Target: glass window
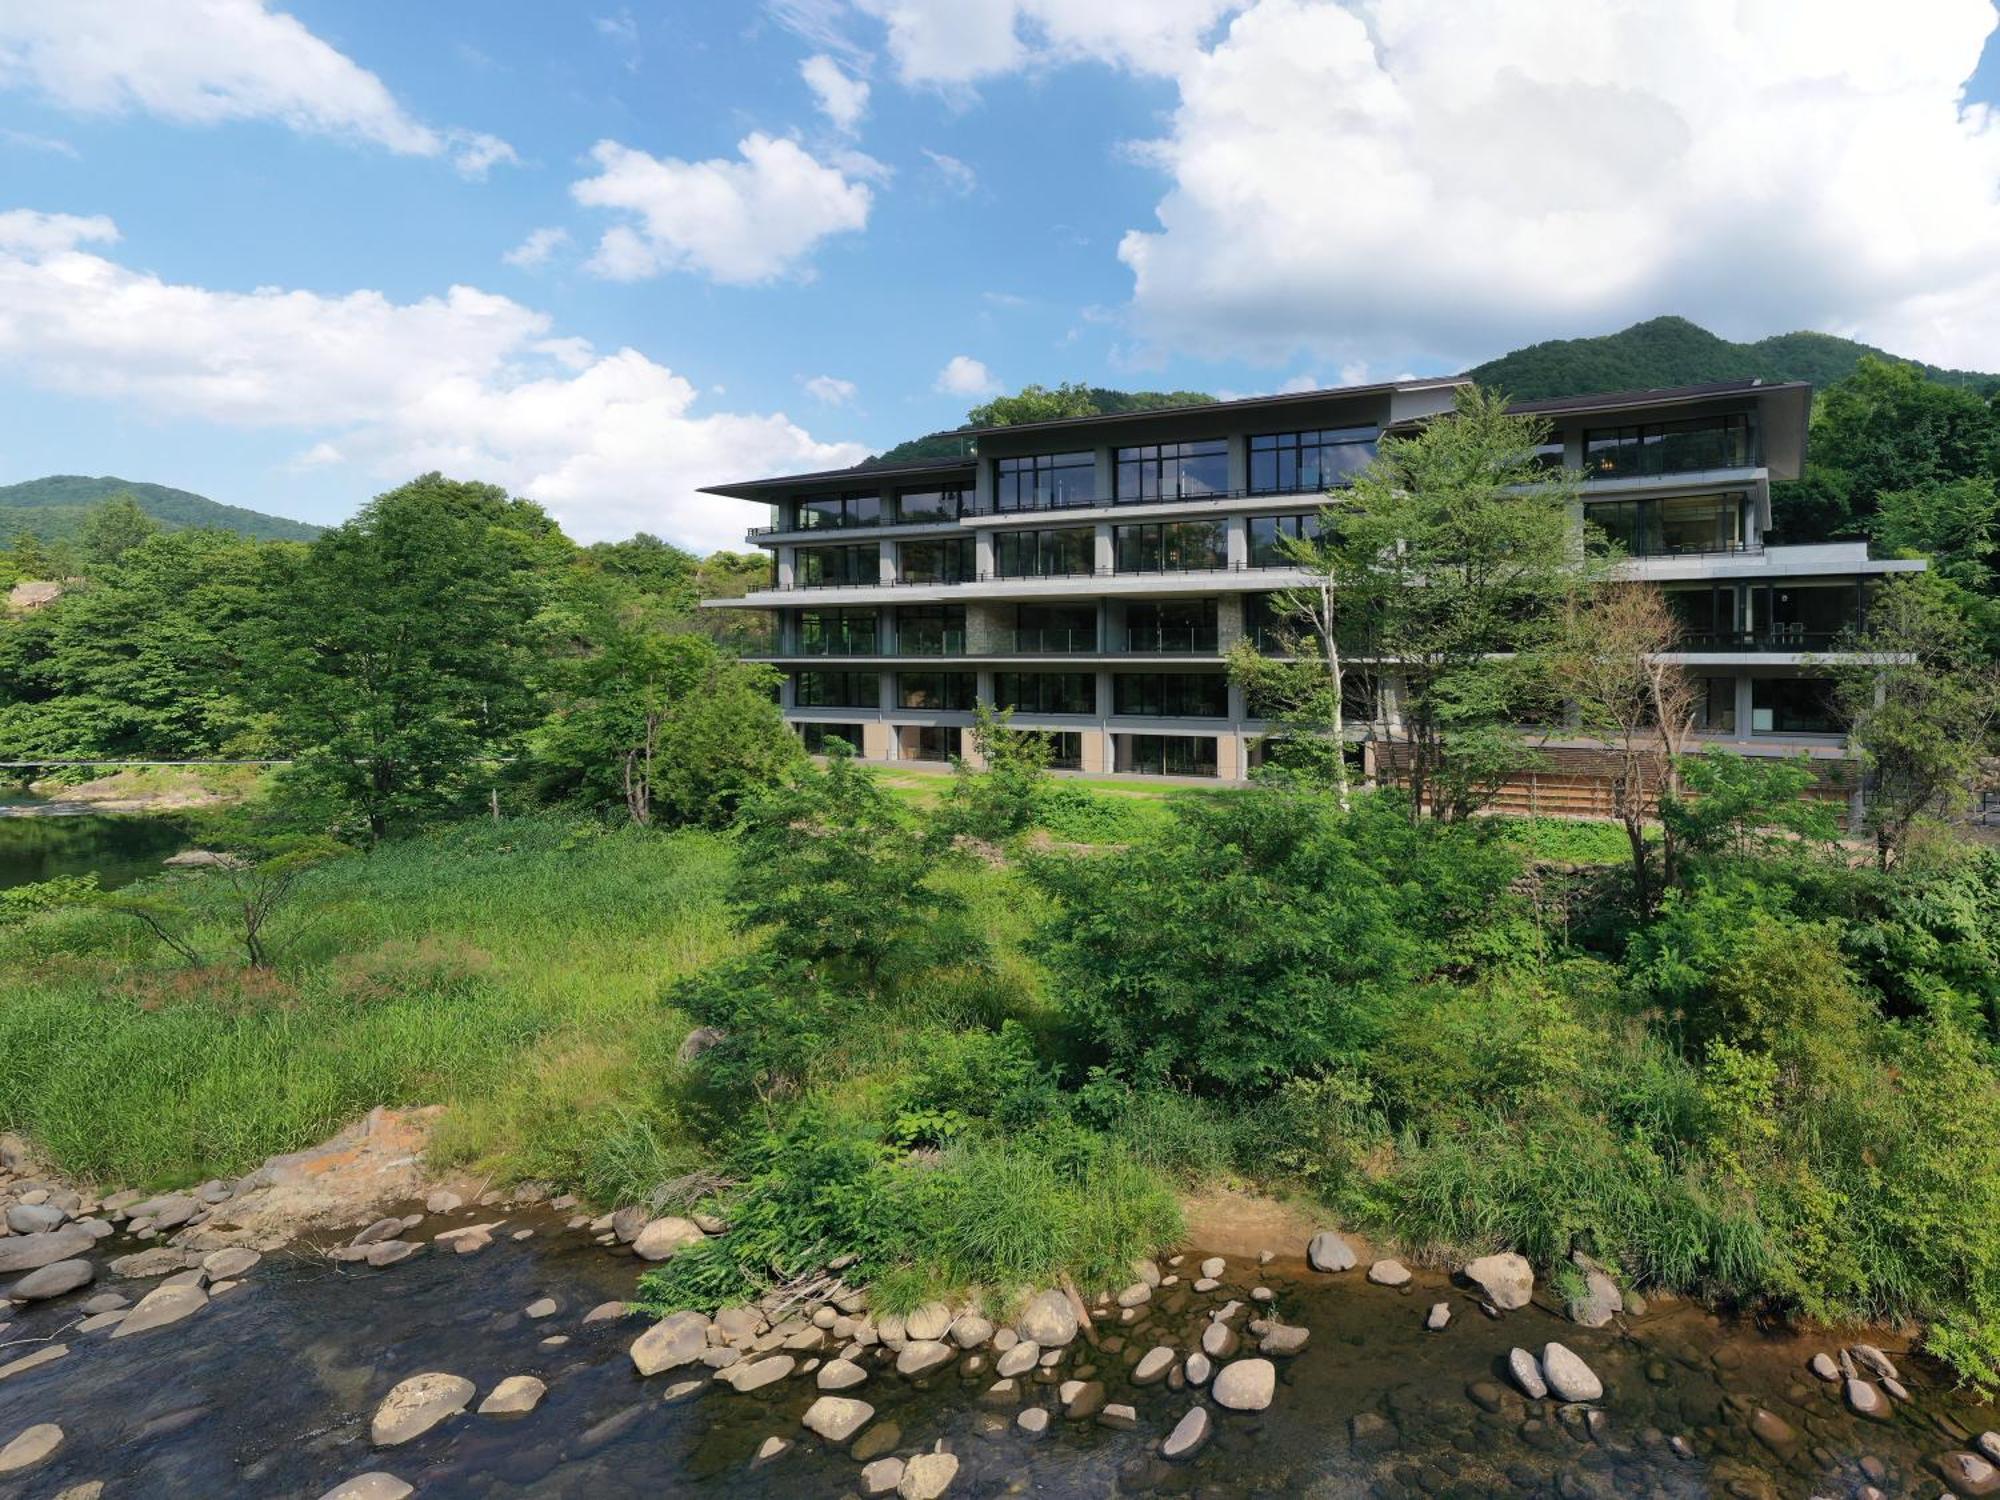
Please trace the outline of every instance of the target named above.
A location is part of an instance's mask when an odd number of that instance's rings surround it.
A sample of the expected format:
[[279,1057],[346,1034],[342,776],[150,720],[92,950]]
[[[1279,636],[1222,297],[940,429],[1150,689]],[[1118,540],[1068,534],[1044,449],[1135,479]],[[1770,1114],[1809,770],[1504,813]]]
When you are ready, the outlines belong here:
[[1117,769],[1122,772],[1144,774],[1202,776],[1217,775],[1216,740],[1207,736],[1142,735],[1119,735],[1121,743]]
[[817,529],[878,524],[884,515],[879,494],[864,492],[802,497],[798,502],[798,529]]
[[1738,603],[1735,586],[1719,585],[1705,588],[1667,590],[1663,596],[1682,628],[1682,648],[1688,650],[1723,649],[1739,644]]
[[902,542],[899,549],[902,582],[916,584],[952,584],[973,581],[975,565],[974,539],[967,536]]
[[1218,496],[1228,492],[1227,440],[1209,440],[1124,447],[1116,449],[1115,498],[1120,504]]
[[878,673],[871,671],[824,671],[808,670],[794,673],[794,704],[799,707],[878,708],[880,703],[880,681]]
[[1747,466],[1754,460],[1749,415],[1740,413],[1649,424],[1630,424],[1587,430],[1583,436],[1585,476],[1600,478],[1658,475]]
[[1700,696],[1696,711],[1696,728],[1703,732],[1717,734],[1733,734],[1736,730],[1736,679],[1729,677],[1705,677],[1697,680]]
[[1319,515],[1314,512],[1298,515],[1253,516],[1248,519],[1249,564],[1257,569],[1295,565],[1283,548],[1281,539],[1316,540],[1321,531]]
[[1119,673],[1114,674],[1114,706],[1116,714],[1153,717],[1226,717],[1228,710],[1227,678],[1214,673]]
[[996,708],[1011,708],[1025,714],[1093,714],[1097,711],[1095,674],[1090,672],[996,672],[994,692]]
[[812,722],[799,725],[806,752],[815,755],[829,753],[831,741],[838,740],[857,753],[862,745],[862,726],[857,724]]
[[1076,731],[1044,731],[1039,736],[1048,747],[1048,766],[1053,769],[1078,770],[1082,768],[1082,746],[1081,733]]
[[896,649],[903,654],[931,655],[961,655],[965,649],[966,608],[962,605],[900,606],[896,612]]
[[904,752],[909,758],[924,761],[947,761],[960,754],[961,732],[958,728],[949,726],[914,726],[902,730]]
[[900,492],[896,500],[897,519],[906,523],[954,520],[960,516],[964,507],[965,491],[960,487],[929,490]]
[[1226,566],[1226,543],[1223,523],[1216,521],[1188,521],[1123,525],[1113,528],[1117,572],[1156,572],[1218,570]]
[[799,586],[806,588],[878,584],[881,578],[879,548],[873,544],[848,546],[799,548],[795,555],[796,580]]
[[1839,734],[1845,729],[1835,705],[1832,682],[1817,678],[1757,678],[1752,683],[1753,734],[1777,733]]
[[1089,452],[1073,452],[998,459],[995,472],[995,508],[1002,512],[1026,511],[1084,506],[1096,503],[1095,456]]
[[1218,647],[1217,600],[1209,598],[1192,600],[1133,601],[1126,606],[1126,650],[1138,652],[1214,652]]
[[1098,648],[1097,611],[1096,605],[1022,605],[1017,607],[1014,650],[1021,652],[1095,652]]
[[951,710],[971,711],[976,697],[976,675],[969,672],[947,671],[898,672],[897,677],[899,706],[908,709]]
[[1373,460],[1379,435],[1373,426],[1258,435],[1249,438],[1249,479],[1252,494],[1296,493],[1326,490],[1347,483]]
[[1041,530],[999,531],[994,534],[995,572],[1001,578],[1055,576],[1086,576],[1094,571],[1095,534],[1092,527]]
[[877,616],[874,610],[832,610],[801,610],[797,615],[796,649],[802,653],[839,655],[873,654],[877,648]]
[[1602,535],[1591,540],[1601,551],[1603,542],[1614,542],[1626,555],[1634,557],[1732,552],[1742,549],[1746,495],[1738,492],[1717,496],[1694,496],[1592,503],[1585,507],[1585,519]]
[[1821,650],[1836,643],[1841,634],[1860,621],[1862,610],[1861,591],[1856,584],[1790,585],[1786,586],[1762,585],[1753,590],[1752,606],[1755,629],[1760,643],[1775,650]]

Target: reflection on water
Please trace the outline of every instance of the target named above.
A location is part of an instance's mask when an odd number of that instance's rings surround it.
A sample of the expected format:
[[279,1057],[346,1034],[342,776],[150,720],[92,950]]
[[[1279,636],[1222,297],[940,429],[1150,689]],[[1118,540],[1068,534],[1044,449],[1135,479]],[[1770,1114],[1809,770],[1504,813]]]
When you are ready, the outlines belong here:
[[50,799],[18,793],[0,793],[0,888],[95,871],[107,890],[159,872],[161,859],[186,846],[187,830],[183,821],[163,816],[52,812]]
[[[1494,1322],[1433,1276],[1400,1293],[1366,1284],[1358,1273],[1301,1283],[1238,1261],[1212,1297],[1167,1288],[1134,1327],[1105,1330],[1121,1347],[1073,1351],[1053,1382],[1088,1365],[1140,1414],[1136,1431],[1066,1423],[1036,1442],[1013,1425],[1020,1403],[984,1404],[992,1370],[950,1371],[918,1388],[883,1369],[849,1394],[878,1408],[864,1436],[895,1423],[905,1457],[943,1440],[963,1461],[953,1495],[1450,1496],[1859,1496],[1871,1482],[1889,1494],[1937,1494],[1936,1459],[1997,1420],[1954,1395],[1935,1371],[1899,1354],[1914,1401],[1880,1424],[1854,1419],[1804,1365],[1830,1339],[1762,1334],[1679,1304],[1651,1314],[1629,1331],[1579,1329],[1531,1307]],[[538,1216],[514,1212],[508,1229],[533,1223],[538,1234],[466,1257],[429,1252],[385,1272],[329,1263],[304,1251],[274,1255],[192,1320],[125,1341],[71,1333],[69,1358],[0,1383],[0,1439],[36,1421],[58,1420],[70,1437],[53,1462],[0,1489],[3,1500],[43,1497],[89,1479],[113,1480],[106,1500],[123,1495],[317,1496],[343,1477],[382,1467],[412,1482],[421,1497],[833,1496],[857,1490],[859,1462],[807,1435],[798,1420],[816,1393],[805,1375],[745,1397],[719,1387],[675,1405],[661,1399],[679,1373],[640,1381],[625,1354],[637,1324],[581,1325],[590,1306],[629,1294],[639,1268]],[[1210,1307],[1260,1281],[1278,1288],[1281,1315],[1314,1330],[1307,1351],[1281,1364],[1278,1400],[1267,1413],[1218,1415],[1216,1436],[1190,1466],[1161,1462],[1157,1444],[1196,1397],[1161,1385],[1132,1388],[1125,1373],[1155,1343],[1190,1349]],[[463,1374],[483,1393],[505,1376],[529,1372],[549,1383],[544,1403],[525,1417],[459,1417],[404,1448],[373,1452],[365,1434],[373,1408],[396,1381],[431,1369]],[[1608,1386],[1599,1419],[1503,1391],[1505,1350],[1560,1337],[1594,1366]],[[73,1307],[28,1309],[1,1338],[41,1337],[77,1320]],[[1426,1335],[1422,1314],[1440,1296],[1455,1308],[1448,1330]],[[798,1445],[753,1471],[756,1447],[774,1433]],[[554,1318],[531,1322],[520,1310],[544,1294],[563,1304]],[[1761,1407],[1783,1423],[1753,1437],[1749,1419]],[[1054,1406],[1053,1386],[1028,1382],[1025,1399]],[[1696,1456],[1680,1460],[1667,1444],[1684,1436]]]

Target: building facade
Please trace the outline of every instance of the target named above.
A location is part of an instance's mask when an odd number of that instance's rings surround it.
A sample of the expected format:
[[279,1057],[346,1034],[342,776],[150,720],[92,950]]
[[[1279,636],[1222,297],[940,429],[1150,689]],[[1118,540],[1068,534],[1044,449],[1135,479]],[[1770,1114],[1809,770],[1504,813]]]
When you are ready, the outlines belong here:
[[[771,519],[748,537],[774,556],[772,586],[710,607],[768,609],[777,626],[767,659],[783,671],[782,707],[812,749],[839,735],[870,761],[939,761],[971,750],[967,733],[976,701],[1014,709],[1014,725],[1049,733],[1057,767],[1094,773],[1244,778],[1267,726],[1252,716],[1224,661],[1239,638],[1272,639],[1271,597],[1308,579],[1285,561],[1279,539],[1311,530],[1326,500],[1372,459],[1379,439],[1450,410],[1459,381],[1413,381],[981,430],[968,457],[721,484],[706,492],[769,505]],[[1797,478],[1803,466],[1810,387],[1741,382],[1521,404],[1552,426],[1548,458],[1584,472],[1582,513],[1624,547],[1624,571],[1662,586],[1686,627],[1683,663],[1701,686],[1700,739],[1750,754],[1809,754],[1832,765],[1846,759],[1845,742],[1813,663],[1860,614],[1881,576],[1922,563],[1871,559],[1863,542],[1768,547],[1771,481]],[[1354,706],[1353,734],[1369,754],[1396,712],[1393,681]],[[1590,741],[1547,740],[1562,777],[1590,781]]]

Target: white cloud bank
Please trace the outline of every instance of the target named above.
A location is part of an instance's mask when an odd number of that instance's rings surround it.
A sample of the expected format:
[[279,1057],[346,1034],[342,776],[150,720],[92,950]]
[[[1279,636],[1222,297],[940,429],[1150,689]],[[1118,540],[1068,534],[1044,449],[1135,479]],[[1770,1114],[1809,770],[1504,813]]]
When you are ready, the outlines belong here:
[[1181,64],[1231,5],[1231,0],[855,0],[856,8],[882,22],[900,80],[909,84],[960,88],[1013,70],[1091,59],[1144,73],[1169,73]]
[[963,396],[983,396],[995,393],[1000,387],[984,362],[967,355],[960,354],[952,357],[942,369],[934,382],[934,388],[941,393]]
[[238,120],[273,120],[296,131],[364,141],[404,155],[448,158],[467,177],[482,178],[492,166],[517,161],[511,145],[488,133],[431,127],[408,115],[380,79],[319,38],[292,16],[271,9],[261,0],[0,0],[0,87],[31,87],[62,108],[92,114],[144,113],[179,123],[209,125]]
[[859,444],[821,442],[782,414],[701,412],[692,382],[630,348],[601,354],[581,340],[552,337],[547,315],[465,285],[415,302],[397,303],[372,290],[334,296],[275,288],[243,293],[170,283],[85,248],[116,241],[116,228],[106,219],[12,211],[0,215],[0,370],[46,388],[91,399],[109,399],[160,418],[298,433],[308,442],[301,464],[353,464],[360,484],[392,483],[429,468],[501,483],[546,505],[574,536],[587,540],[651,530],[702,550],[739,544],[752,512],[734,502],[695,494],[697,487],[727,478],[845,465],[866,455]]
[[868,83],[850,77],[831,56],[821,53],[808,58],[800,64],[801,76],[815,96],[818,107],[838,130],[847,133],[855,132],[866,111],[871,91]]
[[572,184],[572,194],[582,205],[626,212],[633,220],[605,231],[587,268],[611,280],[639,280],[671,270],[694,271],[722,284],[753,285],[807,270],[805,260],[826,236],[864,229],[873,200],[870,188],[823,163],[795,142],[754,132],[739,142],[739,158],[695,162],[659,158],[608,139],[592,149],[599,173]]

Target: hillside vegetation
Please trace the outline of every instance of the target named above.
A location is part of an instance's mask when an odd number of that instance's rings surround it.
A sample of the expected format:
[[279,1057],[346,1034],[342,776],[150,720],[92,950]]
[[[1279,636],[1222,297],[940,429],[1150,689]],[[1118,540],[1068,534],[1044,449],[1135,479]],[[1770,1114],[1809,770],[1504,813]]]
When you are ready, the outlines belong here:
[[93,507],[115,496],[129,495],[143,512],[166,530],[205,528],[227,531],[254,540],[309,541],[323,529],[304,522],[217,502],[190,491],[109,476],[52,475],[0,487],[0,538],[26,534],[48,543],[79,540]]

